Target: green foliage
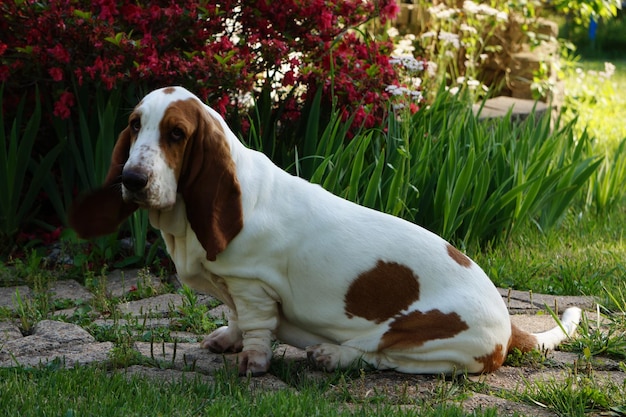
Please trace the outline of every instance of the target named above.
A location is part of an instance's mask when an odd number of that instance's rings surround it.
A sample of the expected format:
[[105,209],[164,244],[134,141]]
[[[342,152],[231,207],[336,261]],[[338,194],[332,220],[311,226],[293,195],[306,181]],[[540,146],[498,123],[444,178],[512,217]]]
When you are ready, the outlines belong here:
[[468,246],[479,244],[495,239],[506,238],[527,222],[533,220],[543,231],[557,225],[600,163],[600,159],[589,154],[589,140],[587,136],[576,137],[571,123],[552,128],[549,116],[538,119],[532,117],[521,123],[511,122],[510,117],[489,121],[482,121],[474,115],[468,102],[442,92],[432,104],[413,115],[403,114],[389,120],[385,129],[363,130],[349,141],[335,112],[331,115],[330,122],[322,132],[314,155],[300,155],[300,161],[310,162],[304,174],[312,171],[311,180],[338,195],[367,206],[414,221],[449,239],[457,240]]
[[617,16],[618,11],[622,9],[622,2],[619,0],[556,0],[550,2],[550,6],[554,8],[556,12],[568,15],[576,24],[584,27],[588,26],[591,19],[598,20],[608,20]]
[[[14,237],[20,229],[29,220],[36,207],[36,199],[41,190],[45,180],[49,177],[52,166],[62,149],[61,145],[54,146],[43,158],[33,157],[35,142],[39,134],[41,119],[41,107],[39,99],[35,101],[35,106],[27,121],[23,121],[27,114],[25,107],[26,99],[22,98],[15,112],[15,117],[10,126],[5,122],[3,112],[0,112],[0,196],[0,254],[8,249]],[[0,86],[0,109],[4,106],[2,99],[5,86]]]
[[617,147],[612,156],[608,152],[606,157],[602,162],[598,170],[593,176],[589,184],[587,201],[588,205],[592,207],[600,214],[606,214],[610,212],[620,205],[624,199],[624,184],[626,184],[626,138],[624,138]]
[[566,20],[560,27],[559,37],[570,40],[575,45],[577,54],[587,59],[606,59],[623,60],[626,47],[626,14],[622,10],[615,18],[607,19],[600,19],[598,22],[595,40],[590,39],[588,27],[574,24],[571,19]]

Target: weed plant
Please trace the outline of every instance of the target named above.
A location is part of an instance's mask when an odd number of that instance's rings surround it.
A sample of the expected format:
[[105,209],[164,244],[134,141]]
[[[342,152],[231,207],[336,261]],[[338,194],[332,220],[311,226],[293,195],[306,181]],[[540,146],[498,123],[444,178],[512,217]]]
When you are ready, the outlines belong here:
[[614,405],[621,404],[626,393],[624,385],[620,385],[610,381],[604,381],[600,384],[597,376],[580,374],[573,372],[563,380],[558,380],[553,378],[541,381],[526,381],[526,388],[521,397],[530,403],[548,408],[559,416],[566,417],[582,417],[587,416],[594,412],[607,413],[607,415],[620,415],[624,410],[623,405]]

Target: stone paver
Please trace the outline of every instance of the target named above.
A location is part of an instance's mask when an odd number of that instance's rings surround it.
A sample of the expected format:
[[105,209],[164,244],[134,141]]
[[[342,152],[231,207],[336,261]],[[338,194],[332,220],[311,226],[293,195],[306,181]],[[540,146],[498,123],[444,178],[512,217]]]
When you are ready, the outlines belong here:
[[17,310],[19,304],[18,300],[30,299],[32,295],[32,291],[29,287],[24,285],[9,287],[0,287],[0,307],[7,308],[13,311]]
[[[119,303],[116,307],[122,318],[113,319],[108,315],[96,317],[92,324],[92,329],[122,329],[135,337],[132,347],[146,359],[146,365],[134,365],[118,370],[129,377],[138,376],[165,381],[175,381],[184,378],[199,378],[208,383],[214,382],[215,374],[226,366],[235,366],[236,355],[212,354],[198,345],[203,336],[187,332],[171,331],[169,335],[177,341],[165,343],[147,340],[145,335],[156,329],[169,327],[185,301],[182,295],[169,293],[134,301]],[[45,365],[53,361],[55,366],[72,366],[110,361],[114,345],[110,342],[98,342],[89,332],[75,324],[52,320],[42,320],[35,325],[29,333],[23,334],[16,322],[0,321],[0,367]],[[548,378],[564,379],[578,358],[576,354],[556,351],[547,353],[547,359],[552,365],[544,367],[503,367],[491,374],[467,377],[471,381],[488,388],[477,392],[470,392],[457,400],[467,411],[478,407],[499,409],[499,415],[507,416],[516,413],[535,416],[550,416],[555,415],[542,407],[519,403],[490,393],[502,390],[514,391],[523,389],[524,385]],[[332,389],[363,399],[382,393],[395,404],[405,404],[402,408],[414,408],[415,399],[433,399],[441,389],[442,380],[435,376],[413,375],[372,371]],[[567,307],[575,305],[592,312],[596,310],[592,297],[558,297],[500,288],[500,293],[507,304],[512,315],[512,321],[524,329],[534,332],[544,331],[554,326],[552,316],[545,311],[545,306],[562,311]],[[118,298],[137,290],[140,285],[149,285],[153,288],[161,288],[162,282],[152,275],[136,271],[118,271],[109,275],[103,283],[109,296]],[[280,343],[275,347],[274,358],[313,380],[328,378],[327,374],[309,368],[304,350]],[[71,300],[78,304],[88,302],[94,295],[75,280],[54,282],[49,291],[53,300]],[[624,385],[625,373],[620,370],[618,361],[600,357],[594,364],[594,372],[604,380]],[[18,309],[16,291],[25,303],[33,297],[33,291],[25,285],[0,288],[0,308]],[[251,390],[295,390],[288,383],[270,372],[266,376],[251,379]],[[208,312],[213,318],[222,319],[228,312],[226,307],[218,306]],[[214,299],[200,294],[197,303],[213,306]],[[73,309],[55,312],[55,317],[72,317]]]
[[484,105],[478,104],[474,104],[473,109],[474,113],[478,113],[480,110],[479,117],[481,119],[502,118],[507,116],[510,112],[512,120],[518,122],[523,120],[533,113],[537,119],[551,108],[545,103],[538,101],[527,99],[504,96],[499,96],[485,101]]

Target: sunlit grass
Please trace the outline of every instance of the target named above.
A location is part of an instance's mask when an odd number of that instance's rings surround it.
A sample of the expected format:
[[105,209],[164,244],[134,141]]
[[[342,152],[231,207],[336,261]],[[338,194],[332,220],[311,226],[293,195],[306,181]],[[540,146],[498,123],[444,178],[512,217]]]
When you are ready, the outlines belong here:
[[580,129],[586,128],[590,135],[596,138],[598,149],[615,150],[621,140],[626,138],[626,95],[622,93],[626,88],[626,60],[608,62],[614,66],[614,72],[607,78],[607,70],[611,73],[611,67],[604,61],[587,61],[578,63],[576,70],[568,71],[564,80],[565,84],[565,94],[569,97],[566,102],[566,106],[578,113],[578,125]]
[[623,226],[626,222],[626,211],[622,208],[604,216],[599,216],[592,213],[572,213],[566,217],[558,228],[544,233],[532,226],[527,227],[505,244],[498,245],[492,248],[486,248],[472,255],[498,286],[546,293],[566,295],[593,295],[602,299],[606,297],[605,288],[611,290],[619,287],[626,273],[626,231]]

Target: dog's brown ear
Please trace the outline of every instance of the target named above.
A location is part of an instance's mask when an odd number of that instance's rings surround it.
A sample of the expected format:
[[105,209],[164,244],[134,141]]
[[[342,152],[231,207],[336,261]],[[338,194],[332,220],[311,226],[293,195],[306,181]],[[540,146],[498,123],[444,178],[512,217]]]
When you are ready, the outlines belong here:
[[114,148],[110,167],[102,187],[90,192],[74,201],[69,211],[68,218],[69,225],[83,238],[90,238],[109,234],[115,232],[121,223],[138,208],[138,204],[126,202],[122,199],[121,182],[122,169],[129,156],[130,142],[130,131],[127,127],[120,135]]
[[183,164],[179,179],[178,189],[185,202],[187,218],[198,239],[206,251],[206,258],[211,261],[215,260],[217,255],[224,250],[230,241],[239,233],[243,226],[243,213],[241,201],[241,190],[236,174],[236,170],[225,135],[219,123],[211,117],[204,107],[197,105],[197,126],[196,131],[185,149]]

